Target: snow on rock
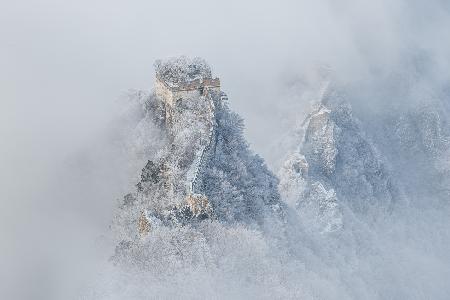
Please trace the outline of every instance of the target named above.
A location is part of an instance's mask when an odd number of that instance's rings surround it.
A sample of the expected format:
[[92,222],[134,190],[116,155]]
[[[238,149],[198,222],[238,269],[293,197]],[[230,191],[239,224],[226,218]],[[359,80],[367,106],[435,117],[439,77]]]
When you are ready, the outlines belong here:
[[[283,205],[277,188],[278,180],[267,168],[263,160],[251,152],[243,134],[243,120],[229,109],[226,96],[223,92],[213,89],[194,93],[187,93],[175,102],[167,102],[161,94],[149,93],[142,107],[146,122],[152,122],[165,133],[164,143],[156,153],[144,166],[136,191],[126,196],[117,210],[113,225],[118,241],[129,241],[132,245],[143,237],[152,235],[155,228],[187,226],[199,226],[205,220],[229,224],[242,223],[281,234],[284,221]],[[175,83],[197,79],[198,76],[208,78],[212,77],[210,69],[203,60],[182,57],[156,63],[157,73]],[[143,136],[144,126],[139,126],[135,129]],[[120,258],[122,253],[115,256]]]
[[162,79],[173,88],[178,86],[187,84],[196,80],[202,80],[206,78],[211,78],[212,71],[210,67],[204,59],[197,57],[191,59],[185,56],[176,57],[165,60],[157,60],[155,63],[156,75]]
[[357,120],[353,116],[351,106],[345,99],[344,95],[335,88],[329,86],[316,106],[303,123],[300,134],[301,138],[298,142],[298,148],[287,159],[280,171],[280,190],[287,202],[297,204],[297,209],[304,215],[315,215],[322,227],[322,231],[332,231],[340,228],[342,224],[342,209],[347,206],[355,213],[370,214],[370,211],[387,211],[391,209],[397,195],[397,191],[386,168],[377,153],[376,149],[360,127]]
[[289,205],[297,210],[305,227],[323,233],[328,233],[340,230],[343,224],[342,214],[335,191],[332,189],[327,190],[321,182],[308,180],[308,176],[309,166],[304,156],[297,152],[288,157],[281,169],[279,173],[280,181],[279,189],[283,199]]

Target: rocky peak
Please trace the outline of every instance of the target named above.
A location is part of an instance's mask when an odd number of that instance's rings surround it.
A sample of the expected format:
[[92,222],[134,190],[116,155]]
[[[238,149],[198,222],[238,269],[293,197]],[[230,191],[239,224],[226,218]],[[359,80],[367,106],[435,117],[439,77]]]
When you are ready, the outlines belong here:
[[335,87],[329,86],[311,112],[303,122],[303,126],[297,136],[301,137],[294,152],[288,156],[280,171],[280,189],[284,197],[299,210],[301,215],[305,218],[311,220],[311,224],[322,224],[319,230],[328,232],[339,229],[342,224],[342,213],[345,207],[359,214],[369,214],[373,211],[389,211],[398,194],[390,175],[379,155],[377,150],[360,126],[358,120],[353,116],[352,109],[344,94]]
[[[144,106],[148,114],[155,115],[151,120],[165,120],[163,128],[169,137],[154,159],[148,161],[142,171],[141,177],[132,201],[126,200],[131,205],[123,205],[119,215],[117,225],[130,228],[125,236],[142,236],[159,227],[195,226],[206,219],[227,223],[240,222],[264,227],[268,217],[283,222],[283,208],[277,188],[277,179],[267,168],[262,159],[252,153],[243,135],[243,120],[229,109],[226,95],[218,87],[203,92],[174,89],[156,85],[155,92],[150,94],[147,102],[153,104]],[[157,83],[162,78],[173,85],[181,85],[200,80],[204,83],[211,75],[210,68],[203,59],[182,57],[156,62]]]

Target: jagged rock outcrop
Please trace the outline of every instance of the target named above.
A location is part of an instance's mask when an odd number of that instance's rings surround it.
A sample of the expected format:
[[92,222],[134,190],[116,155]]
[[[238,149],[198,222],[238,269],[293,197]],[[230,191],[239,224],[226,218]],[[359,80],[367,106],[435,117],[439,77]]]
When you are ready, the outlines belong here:
[[322,225],[322,230],[333,231],[340,227],[342,223],[342,211],[344,205],[356,213],[369,213],[369,211],[384,211],[389,210],[399,195],[386,167],[379,157],[376,149],[360,127],[357,120],[353,116],[351,106],[337,89],[329,87],[317,105],[302,124],[299,145],[295,152],[289,156],[280,171],[280,192],[304,214],[315,215]]
[[308,172],[309,166],[305,158],[302,154],[295,152],[288,157],[285,162],[280,171],[280,177],[281,179],[279,187],[284,200],[292,207],[296,208],[300,216],[300,220],[304,223],[305,227],[319,232],[326,233],[333,232],[339,230],[343,224],[342,213],[335,191],[331,188],[327,190],[322,182],[308,179]]
[[212,73],[206,62],[197,58],[192,60],[183,57],[164,61],[158,61],[156,65],[157,73],[157,86],[154,92],[145,97],[143,107],[146,117],[154,122],[166,134],[165,143],[153,160],[149,160],[143,169],[135,192],[126,196],[114,222],[114,227],[120,232],[118,240],[130,240],[150,234],[155,226],[194,226],[207,219],[229,224],[239,223],[252,224],[263,228],[267,226],[281,226],[284,218],[283,208],[277,188],[278,180],[267,168],[262,159],[252,153],[243,135],[243,120],[228,108],[228,99],[220,89],[220,81],[211,77]]

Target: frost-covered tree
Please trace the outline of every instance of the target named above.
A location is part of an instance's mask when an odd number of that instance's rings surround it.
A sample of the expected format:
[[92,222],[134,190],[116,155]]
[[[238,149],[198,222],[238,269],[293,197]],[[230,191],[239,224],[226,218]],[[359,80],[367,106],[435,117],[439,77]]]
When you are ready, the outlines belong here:
[[333,231],[339,229],[343,223],[343,211],[350,209],[354,213],[369,216],[375,216],[378,212],[390,211],[392,207],[401,196],[376,148],[360,126],[357,119],[353,115],[351,107],[343,94],[335,87],[328,87],[322,97],[304,121],[296,136],[300,137],[294,153],[289,155],[279,173],[280,177],[280,191],[287,202],[296,207],[300,214],[318,225],[320,231]]
[[[140,179],[136,186],[136,190],[125,197],[123,203],[119,206],[113,227],[120,233],[118,239],[123,241],[118,248],[123,253],[131,250],[135,242],[143,238],[139,231],[140,218],[147,218],[145,227],[151,236],[156,227],[200,226],[203,220],[207,220],[229,225],[236,224],[243,224],[265,231],[277,231],[281,234],[285,216],[278,189],[278,180],[268,169],[262,159],[251,151],[243,135],[243,120],[229,109],[227,97],[222,91],[202,87],[202,81],[211,79],[211,70],[203,60],[183,57],[156,62],[156,66],[158,79],[168,86],[167,91],[191,88],[193,92],[179,93],[175,102],[165,94],[154,92],[139,98],[143,110],[142,117],[163,132],[162,145],[143,166]],[[196,84],[200,85],[196,93]]]

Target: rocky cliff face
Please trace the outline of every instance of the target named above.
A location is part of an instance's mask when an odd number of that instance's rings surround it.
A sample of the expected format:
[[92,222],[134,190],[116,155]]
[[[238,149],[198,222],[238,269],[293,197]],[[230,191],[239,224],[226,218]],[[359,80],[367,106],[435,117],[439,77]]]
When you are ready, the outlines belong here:
[[[135,92],[134,97],[139,106],[140,121],[130,139],[146,160],[142,164],[137,188],[121,200],[113,226],[117,238],[112,271],[108,268],[105,273],[107,290],[125,290],[123,298],[150,298],[156,293],[175,298],[232,298],[252,296],[259,298],[376,298],[393,295],[406,299],[424,293],[441,296],[447,292],[445,279],[448,274],[448,205],[429,205],[433,200],[448,203],[449,147],[449,110],[443,99],[397,107],[383,103],[383,110],[368,110],[369,101],[355,100],[355,94],[347,89],[328,85],[313,107],[303,107],[300,127],[289,133],[289,146],[295,143],[295,148],[287,154],[277,179],[267,168],[261,158],[251,152],[242,133],[244,121],[229,109],[226,95],[220,91],[207,93],[197,91],[186,98],[172,97],[174,106],[167,113],[167,102],[155,93]],[[194,67],[184,81],[189,81],[192,76],[201,87],[202,78],[211,74]],[[165,71],[172,73],[170,64],[163,67]],[[419,200],[428,205],[415,206]],[[113,272],[121,274],[111,280]],[[95,292],[93,299],[103,294]],[[145,141],[152,140],[151,148]],[[185,61],[176,66],[186,66]]]
[[[213,90],[176,100],[176,105],[170,108],[163,97],[154,93],[149,95],[141,94],[145,119],[150,120],[165,133],[165,142],[153,159],[148,161],[142,170],[141,178],[137,185],[137,190],[125,196],[124,200],[119,209],[114,224],[120,240],[131,241],[150,235],[155,228],[169,228],[183,226],[197,226],[206,220],[229,224],[243,223],[252,226],[257,226],[262,229],[281,225],[283,221],[283,208],[277,188],[278,180],[267,168],[262,159],[251,152],[243,136],[243,120],[229,109],[226,94]],[[158,68],[163,68],[172,80],[179,81],[174,77],[177,73],[185,74],[191,71],[178,68],[191,66],[200,60],[198,58],[185,65],[186,58],[182,58],[183,64],[176,59],[158,63]],[[200,72],[207,64],[202,60],[194,71],[210,75],[210,71]],[[170,123],[166,118],[167,114],[171,116]],[[172,66],[175,70],[171,74]]]
[[280,191],[284,199],[292,206],[296,207],[302,217],[311,220],[311,226],[322,224],[319,229],[327,231],[332,228],[339,228],[338,224],[345,219],[345,209],[349,212],[374,217],[381,211],[389,212],[397,206],[432,207],[448,200],[450,193],[449,186],[450,162],[450,114],[448,98],[448,92],[438,92],[421,79],[420,73],[414,64],[399,74],[394,74],[380,84],[384,89],[375,91],[352,87],[328,87],[326,92],[322,95],[309,114],[302,122],[302,126],[289,134],[296,138],[295,148],[288,154],[280,171]]
[[342,224],[342,210],[348,209],[357,214],[371,214],[371,212],[389,211],[396,200],[400,195],[376,148],[360,126],[358,121],[353,115],[350,104],[336,88],[328,87],[322,97],[302,124],[303,125],[294,136],[300,137],[297,149],[288,156],[280,171],[280,190],[285,199],[298,209],[303,217],[314,220],[310,224],[316,224],[324,231],[333,231],[339,229]]

